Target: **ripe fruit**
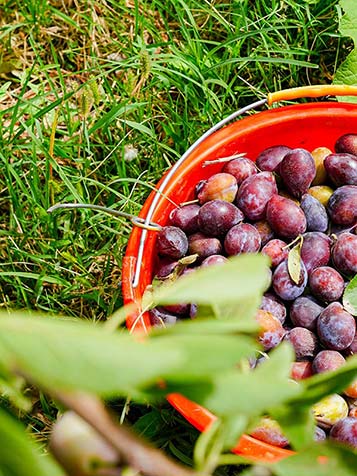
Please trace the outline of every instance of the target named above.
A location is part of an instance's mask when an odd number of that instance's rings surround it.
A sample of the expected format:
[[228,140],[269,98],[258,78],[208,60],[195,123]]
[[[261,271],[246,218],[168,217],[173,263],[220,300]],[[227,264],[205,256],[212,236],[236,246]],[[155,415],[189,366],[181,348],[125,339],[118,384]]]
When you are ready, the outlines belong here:
[[247,223],[243,223],[234,226],[229,230],[225,238],[224,243],[224,248],[228,256],[237,255],[243,253],[255,253],[259,251],[261,245],[261,241],[260,236],[258,232],[255,227]]
[[357,220],[357,186],[351,185],[344,185],[335,190],[328,201],[327,210],[329,214],[331,219],[335,224],[345,226],[352,226],[356,224]]
[[337,394],[333,394],[324,398],[320,401],[313,405],[312,411],[314,416],[319,424],[320,425],[329,428],[340,420],[344,418],[348,415],[348,406],[344,398]]
[[343,135],[339,137],[335,144],[335,149],[337,153],[347,153],[356,155],[357,153],[357,134],[353,133],[349,133]]
[[237,182],[238,186],[249,176],[257,174],[257,168],[254,162],[250,159],[243,157],[233,159],[226,163],[223,168],[222,172],[231,174],[235,177]]
[[291,148],[283,145],[276,145],[278,146],[273,146],[266,149],[261,152],[256,159],[256,163],[259,169],[263,171],[272,171],[270,172],[276,171],[277,168],[286,154],[291,151]]
[[293,196],[298,198],[307,192],[316,174],[316,168],[314,160],[311,154],[306,149],[297,148],[287,153],[284,157],[279,166],[279,173],[287,189]]
[[258,424],[250,434],[253,437],[257,439],[278,447],[286,447],[289,443],[289,442],[285,435],[284,435],[280,426],[276,421],[272,419],[267,417],[263,417]]
[[199,230],[208,236],[215,237],[224,236],[232,227],[240,222],[244,219],[243,213],[232,203],[222,200],[211,200],[202,205],[198,213],[198,224]]
[[351,417],[347,417],[342,419],[335,424],[331,429],[330,438],[336,441],[347,445],[353,448],[357,448],[357,418]]
[[338,154],[332,154],[326,157],[324,162],[325,168],[329,177],[336,186],[347,185],[357,185],[357,157],[353,155],[345,153]]
[[274,195],[269,201],[267,205],[266,214],[267,220],[273,230],[279,237],[291,240],[295,238],[300,234],[305,232],[307,224],[305,214],[299,206],[291,200],[280,196],[281,195]]
[[213,200],[224,200],[229,202],[233,202],[236,196],[238,188],[237,181],[233,175],[226,173],[218,173],[213,175],[199,186],[198,190],[197,197],[201,205],[206,202]]
[[188,249],[188,242],[187,238],[185,234],[180,228],[172,226],[165,226],[158,232],[157,239],[157,250],[159,255],[165,257],[173,259],[178,259],[183,257],[186,253]]
[[276,294],[282,299],[289,301],[291,301],[295,299],[303,293],[307,283],[307,272],[305,266],[301,261],[301,268],[299,284],[296,284],[291,278],[288,269],[287,260],[285,260],[276,268],[273,274],[273,287]]
[[325,147],[319,147],[310,152],[314,160],[316,169],[316,174],[314,179],[312,183],[313,186],[317,185],[321,185],[325,183],[327,178],[327,173],[324,166],[324,160],[328,155],[332,153],[332,151]]
[[259,335],[259,341],[262,345],[265,351],[270,350],[278,345],[281,341],[285,335],[285,331],[280,321],[269,312],[262,310],[258,310],[256,315],[256,319],[258,323],[260,328]]
[[314,269],[311,273],[309,277],[309,283],[310,289],[313,295],[322,301],[330,302],[338,300],[342,295],[344,290],[344,280],[342,276],[335,269],[328,266],[322,266]]
[[262,172],[255,175],[253,175],[244,180],[238,191],[236,202],[237,205],[247,218],[254,221],[265,219],[266,205],[273,195],[277,193],[277,189],[274,176],[269,172]]
[[332,259],[334,264],[338,270],[347,275],[354,275],[357,271],[357,235],[348,232],[340,234],[332,250]]
[[351,314],[344,310],[342,305],[337,302],[333,302],[322,311],[317,320],[317,329],[318,335],[323,345],[329,349],[341,351],[349,347],[353,340],[356,330],[356,324],[355,320]]
[[169,218],[172,226],[178,227],[187,234],[191,234],[196,232],[199,230],[198,225],[198,215],[200,208],[200,206],[196,204],[189,204],[182,207],[176,208],[171,211]]

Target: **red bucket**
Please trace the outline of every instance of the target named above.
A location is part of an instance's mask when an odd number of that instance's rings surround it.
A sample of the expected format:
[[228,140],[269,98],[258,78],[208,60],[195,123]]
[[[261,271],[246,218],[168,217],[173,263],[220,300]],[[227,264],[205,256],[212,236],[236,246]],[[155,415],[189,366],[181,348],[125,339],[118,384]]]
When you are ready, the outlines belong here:
[[[253,160],[264,149],[275,145],[284,144],[293,148],[301,147],[311,151],[317,147],[324,146],[333,150],[337,138],[344,134],[357,131],[357,104],[329,102],[321,102],[280,107],[257,113],[227,126],[210,135],[194,149],[170,179],[157,203],[151,221],[163,225],[167,224],[170,211],[178,204],[194,199],[194,186],[200,180],[204,179],[221,170],[223,164],[213,164],[203,168],[203,162],[244,152]],[[143,230],[135,227],[131,233],[123,263],[123,292],[125,304],[135,303],[140,310],[140,300],[146,288],[152,281],[157,259],[155,248],[156,231],[148,231],[145,243],[145,249],[140,270],[140,276],[137,286],[133,288],[133,281],[136,265],[141,234]],[[232,451],[253,460],[259,461],[272,462],[293,454],[290,450],[283,449],[261,442],[244,434]],[[169,394],[167,399],[191,424],[201,431],[205,431],[216,418],[209,411],[178,394]],[[357,88],[340,86],[323,86],[319,87],[298,88],[268,96],[267,104],[271,104],[277,100],[308,96],[313,97],[332,95],[357,95]],[[138,312],[127,317],[127,328],[137,330],[151,327],[147,312],[142,315]],[[153,191],[146,201],[139,216],[145,219],[156,195]]]

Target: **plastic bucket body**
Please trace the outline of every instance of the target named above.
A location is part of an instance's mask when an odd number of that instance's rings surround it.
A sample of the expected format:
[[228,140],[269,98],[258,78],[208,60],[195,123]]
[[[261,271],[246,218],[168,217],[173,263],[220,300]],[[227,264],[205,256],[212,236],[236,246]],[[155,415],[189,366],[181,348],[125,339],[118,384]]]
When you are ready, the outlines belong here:
[[[199,180],[206,179],[222,169],[222,164],[214,164],[203,167],[203,162],[245,152],[248,158],[255,160],[258,154],[266,148],[283,144],[295,149],[301,147],[311,151],[317,147],[329,147],[333,152],[335,142],[341,135],[357,131],[357,104],[329,102],[322,102],[281,107],[257,113],[229,125],[211,135],[196,148],[173,176],[160,199],[151,220],[161,225],[167,224],[170,212],[176,205],[194,199],[194,187]],[[151,283],[158,258],[155,249],[156,232],[148,231],[139,284],[135,289],[132,284],[140,238],[142,229],[134,228],[129,239],[123,263],[123,295],[125,304],[134,303],[140,308],[140,300],[147,286]],[[293,453],[292,451],[275,447],[244,435],[232,451],[257,461],[276,461]],[[216,419],[210,412],[179,394],[172,394],[167,397],[169,402],[191,423],[202,432]],[[137,330],[150,327],[149,316],[145,313],[139,317],[139,313],[134,313],[127,318],[127,328]],[[141,210],[140,217],[145,218],[156,192],[152,192]]]

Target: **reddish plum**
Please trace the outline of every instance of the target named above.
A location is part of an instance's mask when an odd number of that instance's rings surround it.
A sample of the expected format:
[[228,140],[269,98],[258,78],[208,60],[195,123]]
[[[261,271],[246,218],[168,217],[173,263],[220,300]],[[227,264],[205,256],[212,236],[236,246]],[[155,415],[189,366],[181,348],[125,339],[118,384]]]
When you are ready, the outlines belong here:
[[272,173],[268,172],[263,172],[253,175],[244,180],[238,191],[236,202],[237,206],[241,209],[246,217],[251,221],[261,220],[265,218],[267,204],[273,195],[277,193],[277,189],[275,179]]
[[197,204],[190,204],[173,209],[170,214],[169,218],[171,225],[179,228],[187,234],[191,234],[198,231],[198,213],[201,207]]
[[336,301],[342,296],[344,289],[345,285],[344,280],[340,273],[333,268],[327,266],[323,266],[314,269],[309,276],[309,285],[311,293],[317,298],[323,301],[327,302],[331,302]]
[[225,238],[224,243],[224,248],[228,256],[236,255],[244,253],[255,253],[259,251],[261,245],[261,241],[260,236],[258,232],[255,227],[247,223],[244,223],[233,226],[228,232]]
[[263,171],[271,171],[271,172],[275,171],[283,159],[286,154],[291,151],[291,148],[284,145],[276,145],[263,150],[256,159],[256,163],[259,169]]
[[342,273],[348,275],[353,275],[357,273],[357,235],[348,232],[342,234],[338,236],[337,240],[332,250],[332,257],[333,263],[338,270]]
[[313,332],[316,328],[316,321],[323,309],[319,304],[309,297],[301,296],[294,300],[290,308],[290,318],[292,322],[295,326],[304,327]]
[[288,258],[289,251],[287,247],[287,243],[279,239],[273,239],[266,243],[262,248],[261,252],[266,255],[270,258],[272,267],[274,268],[280,264],[283,261]]
[[242,221],[244,217],[243,213],[232,203],[222,200],[212,200],[203,204],[198,213],[198,222],[199,230],[208,236],[217,237],[224,236],[230,228]]
[[183,257],[186,253],[188,249],[188,242],[187,238],[185,234],[180,228],[172,226],[165,226],[158,232],[157,237],[157,250],[159,255],[165,257],[173,259],[178,259]]
[[316,169],[315,162],[311,154],[307,150],[300,148],[292,150],[285,155],[279,166],[279,173],[287,189],[293,196],[298,198],[307,192],[316,174]]
[[257,168],[254,162],[248,158],[244,157],[233,159],[226,163],[223,168],[222,172],[231,174],[235,177],[237,182],[238,186],[248,177],[257,173]]
[[267,205],[266,214],[267,220],[273,230],[278,236],[289,240],[295,238],[306,231],[306,218],[304,213],[300,207],[293,201],[279,195],[274,195],[269,201]]
[[344,185],[335,190],[328,201],[327,210],[331,219],[334,224],[345,226],[352,226],[356,224],[357,220],[357,186],[351,185]]

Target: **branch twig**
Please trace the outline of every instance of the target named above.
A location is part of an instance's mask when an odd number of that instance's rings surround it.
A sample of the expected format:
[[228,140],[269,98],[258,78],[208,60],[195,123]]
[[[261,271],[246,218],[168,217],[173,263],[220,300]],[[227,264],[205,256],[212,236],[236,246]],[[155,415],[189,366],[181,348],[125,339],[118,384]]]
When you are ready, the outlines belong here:
[[175,462],[165,455],[159,450],[151,446],[136,435],[129,429],[122,425],[118,425],[110,414],[101,400],[96,397],[87,394],[56,392],[51,391],[52,395],[62,404],[76,413],[96,430],[119,454],[121,460],[141,474],[147,476],[204,476]]

